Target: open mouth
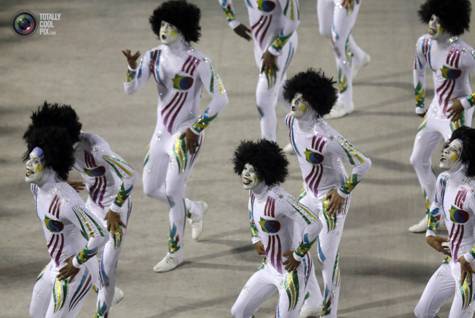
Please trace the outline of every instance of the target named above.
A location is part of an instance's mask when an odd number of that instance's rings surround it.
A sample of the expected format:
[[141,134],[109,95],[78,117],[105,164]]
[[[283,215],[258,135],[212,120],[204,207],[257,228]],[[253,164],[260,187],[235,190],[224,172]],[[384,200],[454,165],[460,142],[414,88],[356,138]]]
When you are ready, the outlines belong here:
[[428,32],[430,35],[435,35],[437,32],[438,31],[434,28],[430,28],[429,27]]
[[25,175],[27,177],[29,177],[34,174],[34,171],[33,171],[29,169],[27,169]]
[[248,186],[252,183],[252,179],[246,177],[242,177],[242,181],[243,185]]
[[164,41],[167,39],[167,36],[163,34],[161,36],[161,40]]

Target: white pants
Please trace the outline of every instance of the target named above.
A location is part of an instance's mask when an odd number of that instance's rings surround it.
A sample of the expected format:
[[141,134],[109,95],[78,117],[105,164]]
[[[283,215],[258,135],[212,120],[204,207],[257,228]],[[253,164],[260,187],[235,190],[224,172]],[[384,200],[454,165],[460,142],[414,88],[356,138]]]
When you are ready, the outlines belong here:
[[169,215],[169,232],[168,249],[169,253],[174,253],[179,251],[183,246],[183,241],[186,217],[190,217],[196,209],[196,203],[185,198],[186,182],[190,174],[200,150],[204,137],[204,133],[201,133],[199,141],[199,147],[196,153],[192,155],[187,151],[183,139],[180,138],[181,132],[171,135],[165,129],[161,130],[157,128],[150,142],[149,151],[146,156],[144,164],[143,177],[143,186],[144,192],[147,196],[167,202],[170,206]]
[[359,47],[351,34],[351,32],[356,22],[360,6],[360,0],[353,0],[353,5],[352,10],[346,10],[340,4],[342,0],[317,0],[317,11],[319,30],[321,35],[331,38],[335,55],[337,68],[337,77],[339,97],[345,104],[352,101],[352,70],[351,65],[354,58],[356,62],[360,62],[366,53]]
[[92,287],[96,283],[97,273],[92,273],[92,271],[97,271],[97,258],[94,257],[89,260],[87,265],[82,266],[71,282],[69,279],[61,281],[56,278],[60,270],[56,267],[53,261],[50,261],[39,275],[34,286],[29,311],[30,316],[34,318],[45,318],[76,317],[79,313],[82,307],[85,297]]
[[339,246],[343,232],[344,225],[347,213],[349,209],[351,196],[344,201],[341,211],[335,217],[330,216],[323,207],[323,200],[327,197],[325,192],[316,197],[311,193],[307,192],[300,198],[299,202],[313,211],[318,211],[318,215],[323,227],[316,242],[318,259],[321,264],[321,269],[324,287],[323,292],[323,299],[322,308],[323,312],[322,317],[337,317],[337,313],[340,290],[340,277]]
[[[116,283],[116,272],[121,249],[121,245],[115,245],[113,237],[109,232],[108,236],[108,240],[103,248],[98,252],[99,262],[99,275],[100,281],[97,300],[97,306],[96,313],[97,317],[106,317],[111,307]],[[120,213],[121,222],[127,227],[122,228],[122,243],[126,236],[128,222],[132,208],[131,196],[123,204]],[[88,198],[86,205],[87,209],[96,215],[103,223],[103,227],[107,230],[107,224],[104,218],[108,212],[108,208],[101,208],[93,202],[91,198]]]
[[281,55],[277,57],[276,62],[278,69],[276,73],[276,82],[272,85],[270,85],[264,73],[261,73],[262,63],[262,51],[255,48],[254,52],[256,64],[258,68],[259,74],[256,90],[256,102],[257,108],[260,118],[261,137],[268,140],[276,141],[277,133],[277,122],[276,109],[278,101],[282,92],[282,87],[286,79],[287,70],[292,60],[298,45],[298,37],[296,32],[289,39],[287,43],[282,50]]
[[277,290],[279,295],[279,300],[276,309],[276,317],[285,318],[295,318],[299,316],[300,310],[303,304],[306,292],[306,286],[312,269],[310,257],[305,257],[299,266],[296,271],[289,273],[285,271],[282,274],[278,272],[271,266],[266,263],[263,267],[252,275],[246,283],[232,307],[231,314],[234,318],[251,318],[255,313],[263,302],[267,299]]
[[[441,264],[431,277],[424,290],[419,301],[414,310],[414,313],[417,318],[434,318],[440,310],[441,306],[453,297],[452,305],[449,314],[449,318],[466,318],[473,317],[475,311],[475,307],[473,301],[473,290],[468,294],[472,295],[472,299],[465,299],[460,289],[460,263],[449,262],[451,263],[447,263]],[[464,299],[467,303],[467,305],[464,309],[463,305]],[[475,283],[472,277],[472,284]]]

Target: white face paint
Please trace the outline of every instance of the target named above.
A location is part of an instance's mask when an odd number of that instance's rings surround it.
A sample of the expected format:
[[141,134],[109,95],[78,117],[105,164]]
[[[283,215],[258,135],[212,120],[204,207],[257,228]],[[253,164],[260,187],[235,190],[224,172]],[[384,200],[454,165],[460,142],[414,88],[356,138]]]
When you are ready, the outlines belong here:
[[462,143],[459,139],[455,139],[448,144],[446,144],[441,154],[440,162],[439,166],[442,168],[447,169],[452,169],[458,166],[460,162],[460,159],[462,151],[463,144]]
[[42,149],[36,146],[29,154],[29,159],[27,160],[25,165],[26,169],[25,178],[25,182],[30,183],[38,183],[41,179],[44,173],[44,153]]
[[160,34],[160,41],[164,44],[169,45],[176,42],[178,39],[180,34],[177,28],[173,25],[165,21],[161,21]]
[[310,107],[309,103],[304,99],[302,94],[301,93],[297,93],[294,97],[291,102],[291,114],[296,118],[302,118]]
[[241,175],[241,179],[243,186],[244,190],[251,190],[255,188],[261,181],[258,176],[257,173],[256,169],[251,164],[247,163],[246,163],[242,171]]
[[432,38],[435,39],[439,38],[445,31],[443,27],[442,27],[440,23],[440,19],[435,15],[432,15],[430,20],[428,24],[428,30],[429,36],[430,34]]

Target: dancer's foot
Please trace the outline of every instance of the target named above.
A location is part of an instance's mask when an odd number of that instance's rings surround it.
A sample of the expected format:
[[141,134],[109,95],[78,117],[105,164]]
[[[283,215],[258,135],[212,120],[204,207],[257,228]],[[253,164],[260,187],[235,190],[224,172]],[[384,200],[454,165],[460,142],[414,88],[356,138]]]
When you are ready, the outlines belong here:
[[183,253],[177,252],[175,253],[167,253],[165,257],[153,267],[153,271],[158,272],[167,272],[172,270],[179,266],[184,260]]
[[408,230],[413,233],[422,233],[426,232],[427,226],[427,219],[425,215],[419,222],[409,227]]
[[353,58],[352,69],[352,79],[354,80],[361,69],[366,66],[371,62],[371,58],[369,54],[365,53],[365,54],[362,59],[358,61],[354,59]]
[[201,234],[203,230],[203,221],[204,215],[206,212],[208,208],[208,204],[204,201],[196,201],[195,203],[196,207],[196,211],[193,211],[191,218],[188,219],[191,225],[192,235],[192,239],[196,241],[198,241]]

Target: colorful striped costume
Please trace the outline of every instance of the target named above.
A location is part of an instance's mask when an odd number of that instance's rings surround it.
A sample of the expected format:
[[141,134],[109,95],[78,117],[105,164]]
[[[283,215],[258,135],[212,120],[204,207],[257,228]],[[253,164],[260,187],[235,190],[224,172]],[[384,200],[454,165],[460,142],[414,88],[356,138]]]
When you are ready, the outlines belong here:
[[[338,251],[343,229],[351,198],[351,192],[367,172],[371,165],[371,161],[325,121],[317,117],[314,122],[306,123],[307,127],[301,126],[297,119],[289,113],[286,118],[286,123],[289,128],[290,141],[297,156],[304,183],[304,190],[298,202],[311,210],[319,212],[318,217],[324,226],[317,241],[317,256],[322,265],[322,273],[324,285],[323,302],[323,316],[336,317],[340,289],[339,270],[339,258]],[[346,198],[341,211],[335,216],[328,213],[328,202],[326,198],[329,191],[336,188],[341,197]],[[348,178],[345,167],[344,162],[352,166],[351,174]],[[318,300],[309,300],[314,303]]]
[[[281,88],[286,78],[286,73],[288,68],[297,48],[298,38],[296,31],[300,23],[300,9],[298,0],[244,0],[248,11],[250,27],[254,44],[254,55],[256,64],[260,74],[258,80],[256,91],[256,100],[257,108],[260,118],[261,136],[266,139],[276,141],[277,122],[276,115],[276,106],[281,93]],[[267,51],[277,57],[276,62],[278,69],[276,73],[276,79],[275,83],[269,80],[264,73],[261,73],[262,67],[262,56]],[[241,23],[236,18],[235,11],[232,0],[218,0],[224,11],[229,25],[233,29]]]
[[[146,52],[136,70],[129,69],[127,79],[124,85],[125,92],[131,94],[135,92],[146,83],[152,75],[157,86],[158,97],[157,114],[157,122],[144,163],[143,178],[144,193],[149,196],[169,203],[170,209],[170,232],[168,248],[170,254],[179,251],[183,245],[183,238],[186,214],[195,214],[196,207],[194,202],[185,198],[185,185],[199,152],[191,154],[188,150],[183,134],[188,128],[199,135],[199,145],[203,142],[204,135],[203,131],[228,102],[227,94],[220,77],[207,57],[184,41],[181,40],[171,45],[162,45]],[[199,113],[201,94],[204,89],[211,96],[211,100],[203,113]]]
[[[470,85],[470,73],[475,72],[475,51],[463,41],[457,37],[450,38],[447,43],[441,43],[433,39],[430,35],[426,34],[418,39],[414,64],[414,84],[416,100],[416,106],[415,110],[418,115],[427,112],[415,138],[413,149],[410,160],[415,170],[426,200],[426,209],[434,199],[434,187],[436,179],[432,169],[431,158],[433,152],[441,140],[447,141],[450,137],[453,130],[463,125],[471,127],[472,122],[473,108],[469,108],[475,104]],[[447,111],[456,97],[462,101],[465,110],[460,120],[453,123],[447,116]],[[434,84],[434,98],[427,110],[425,102],[425,91],[426,87],[425,72],[428,67],[432,71]]]
[[[307,283],[314,272],[311,257],[308,252],[315,241],[322,227],[316,215],[306,208],[300,205],[284,190],[278,186],[267,188],[259,194],[250,191],[249,208],[249,214],[252,243],[261,242],[265,248],[266,258],[265,262],[261,268],[251,276],[241,291],[231,310],[232,316],[236,318],[251,318],[259,306],[278,289],[279,295],[279,301],[276,307],[276,317],[298,317],[307,291]],[[295,258],[301,260],[297,270],[290,272],[285,271],[283,263],[286,259],[282,254],[293,249]]]
[[353,58],[357,62],[361,62],[366,54],[356,43],[351,33],[356,22],[361,4],[361,0],[352,0],[350,6],[349,10],[345,9],[341,4],[342,0],[317,0],[317,11],[319,30],[320,34],[331,39],[336,60],[337,70],[337,84],[339,96],[339,100],[345,105],[352,103],[352,66]]
[[[132,207],[131,194],[135,179],[135,171],[127,162],[114,152],[105,140],[97,135],[90,133],[82,132],[78,143],[75,149],[75,162],[74,167],[81,175],[86,186],[88,194],[86,205],[87,209],[95,214],[106,229],[107,225],[104,219],[109,210],[120,214],[122,223],[127,226]],[[107,242],[103,250],[99,252],[100,260],[100,285],[97,303],[97,317],[106,317],[111,305],[114,294],[114,290],[116,279],[116,270],[120,253],[121,242],[127,230],[122,228],[122,237],[109,233]]]
[[444,172],[439,175],[435,188],[435,199],[431,206],[426,236],[435,236],[442,218],[446,226],[449,234],[449,244],[451,255],[451,260],[447,260],[432,276],[421,297],[415,309],[416,317],[435,317],[443,304],[453,298],[449,317],[473,317],[475,310],[473,287],[475,283],[472,275],[468,275],[463,284],[460,283],[460,266],[457,260],[462,255],[475,268],[475,182],[466,177],[462,166],[457,172]]
[[[38,277],[34,287],[30,307],[30,316],[39,318],[66,317],[76,317],[81,309],[85,297],[93,285],[98,285],[99,270],[96,255],[98,251],[107,241],[106,231],[98,217],[88,211],[85,207],[83,202],[74,189],[64,182],[59,182],[52,177],[42,187],[32,184],[31,188],[35,201],[37,215],[42,225],[51,260]],[[66,259],[75,256],[75,260],[80,266],[80,270],[72,281],[68,279],[61,281],[57,279],[58,272],[65,264]]]

